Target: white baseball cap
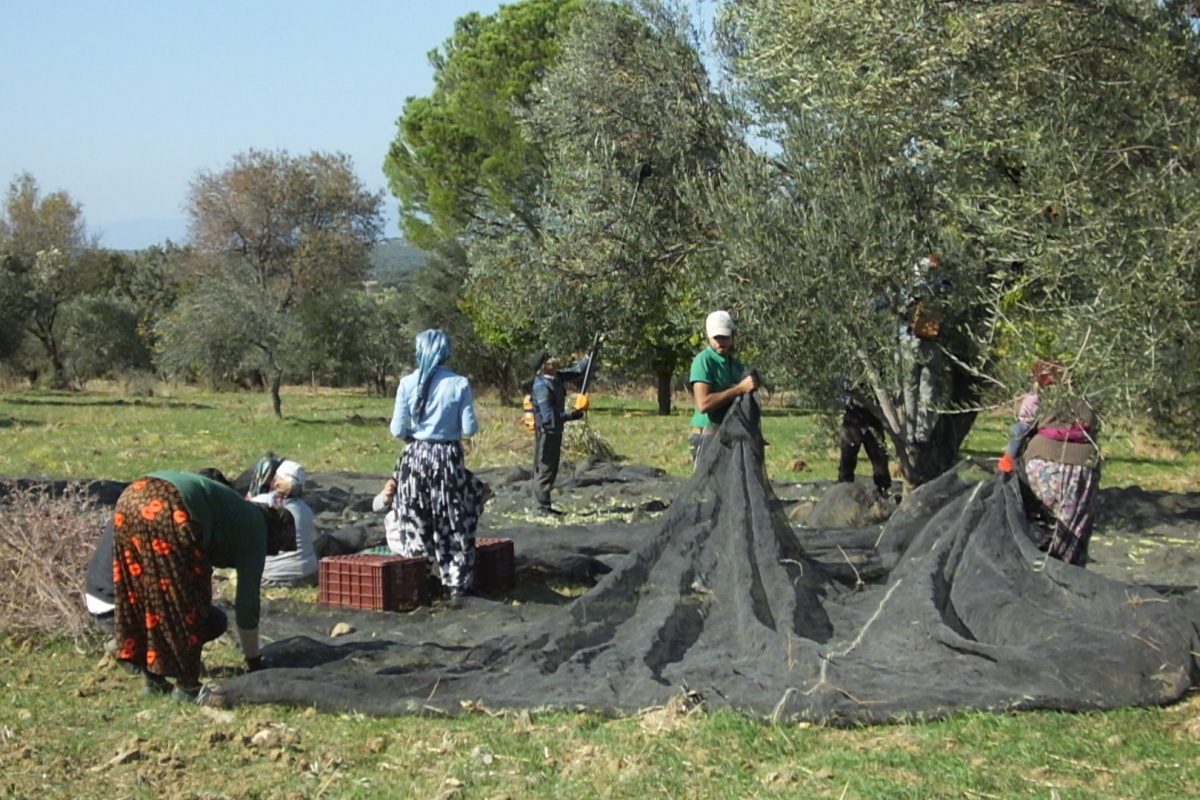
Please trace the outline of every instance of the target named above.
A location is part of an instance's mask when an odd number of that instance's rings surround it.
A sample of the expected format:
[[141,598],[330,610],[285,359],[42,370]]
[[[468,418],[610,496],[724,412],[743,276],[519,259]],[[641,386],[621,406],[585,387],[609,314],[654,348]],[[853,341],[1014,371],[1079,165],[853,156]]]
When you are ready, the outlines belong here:
[[709,314],[706,320],[706,332],[708,337],[711,338],[718,336],[732,336],[736,328],[731,316],[726,310],[718,310]]

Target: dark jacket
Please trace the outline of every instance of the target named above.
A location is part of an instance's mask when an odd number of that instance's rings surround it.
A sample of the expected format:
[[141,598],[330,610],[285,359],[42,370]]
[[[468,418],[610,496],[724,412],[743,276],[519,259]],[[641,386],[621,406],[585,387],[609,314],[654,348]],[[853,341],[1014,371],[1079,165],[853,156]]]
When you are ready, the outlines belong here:
[[583,358],[569,369],[559,369],[554,376],[539,374],[534,380],[531,392],[531,401],[533,405],[536,428],[539,433],[555,435],[563,433],[565,422],[582,418],[582,412],[565,413],[566,382],[582,380],[589,363],[587,358]]

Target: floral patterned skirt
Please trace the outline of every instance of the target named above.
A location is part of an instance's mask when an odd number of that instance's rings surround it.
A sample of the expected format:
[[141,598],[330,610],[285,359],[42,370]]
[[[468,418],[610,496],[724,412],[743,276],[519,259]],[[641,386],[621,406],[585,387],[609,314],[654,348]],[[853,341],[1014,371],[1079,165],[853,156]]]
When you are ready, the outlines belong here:
[[475,532],[482,509],[483,484],[465,467],[461,442],[431,442],[412,440],[406,446],[399,463],[397,492],[394,502],[399,520],[397,534],[390,543],[393,550],[406,557],[423,558],[438,566],[443,586],[452,592],[464,592],[472,587],[475,561]]
[[119,658],[160,676],[176,678],[181,685],[192,687],[199,684],[202,648],[208,627],[212,594],[212,567],[202,547],[202,531],[192,520],[176,487],[167,481],[147,476],[131,484],[118,499],[114,514],[114,550],[115,618]]
[[1093,531],[1094,517],[1094,506],[1100,479],[1099,470],[1079,465],[1063,464],[1036,458],[1026,462],[1025,468],[1030,488],[1040,504],[1039,514],[1052,530],[1048,551],[1049,555],[1071,564],[1083,566],[1087,559],[1088,545]]

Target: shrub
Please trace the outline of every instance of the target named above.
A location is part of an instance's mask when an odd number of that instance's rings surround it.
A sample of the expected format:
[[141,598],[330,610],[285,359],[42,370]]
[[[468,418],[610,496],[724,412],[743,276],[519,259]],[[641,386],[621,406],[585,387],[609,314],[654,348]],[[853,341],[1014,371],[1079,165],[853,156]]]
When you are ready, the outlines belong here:
[[88,630],[88,617],[82,599],[85,574],[99,534],[94,505],[78,485],[69,485],[61,494],[42,487],[27,487],[5,482],[0,484],[0,572],[5,577],[0,583],[0,613],[4,617],[3,627],[8,633],[83,636]]

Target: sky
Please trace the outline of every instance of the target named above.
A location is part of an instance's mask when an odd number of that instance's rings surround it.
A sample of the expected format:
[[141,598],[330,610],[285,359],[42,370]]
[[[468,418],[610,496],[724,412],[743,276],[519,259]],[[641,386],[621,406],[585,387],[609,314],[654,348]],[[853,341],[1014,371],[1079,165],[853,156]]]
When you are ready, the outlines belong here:
[[[187,238],[183,205],[191,179],[200,171],[221,172],[236,154],[251,150],[284,150],[296,157],[315,151],[344,153],[352,157],[357,174],[368,188],[387,191],[381,166],[406,97],[430,94],[434,77],[426,55],[452,35],[454,20],[471,11],[492,14],[502,5],[496,0],[39,0],[7,0],[0,24],[0,176],[4,189],[22,172],[32,173],[43,193],[65,190],[81,206],[88,230],[110,249],[135,249]],[[385,196],[389,236],[398,236],[394,197]]]

